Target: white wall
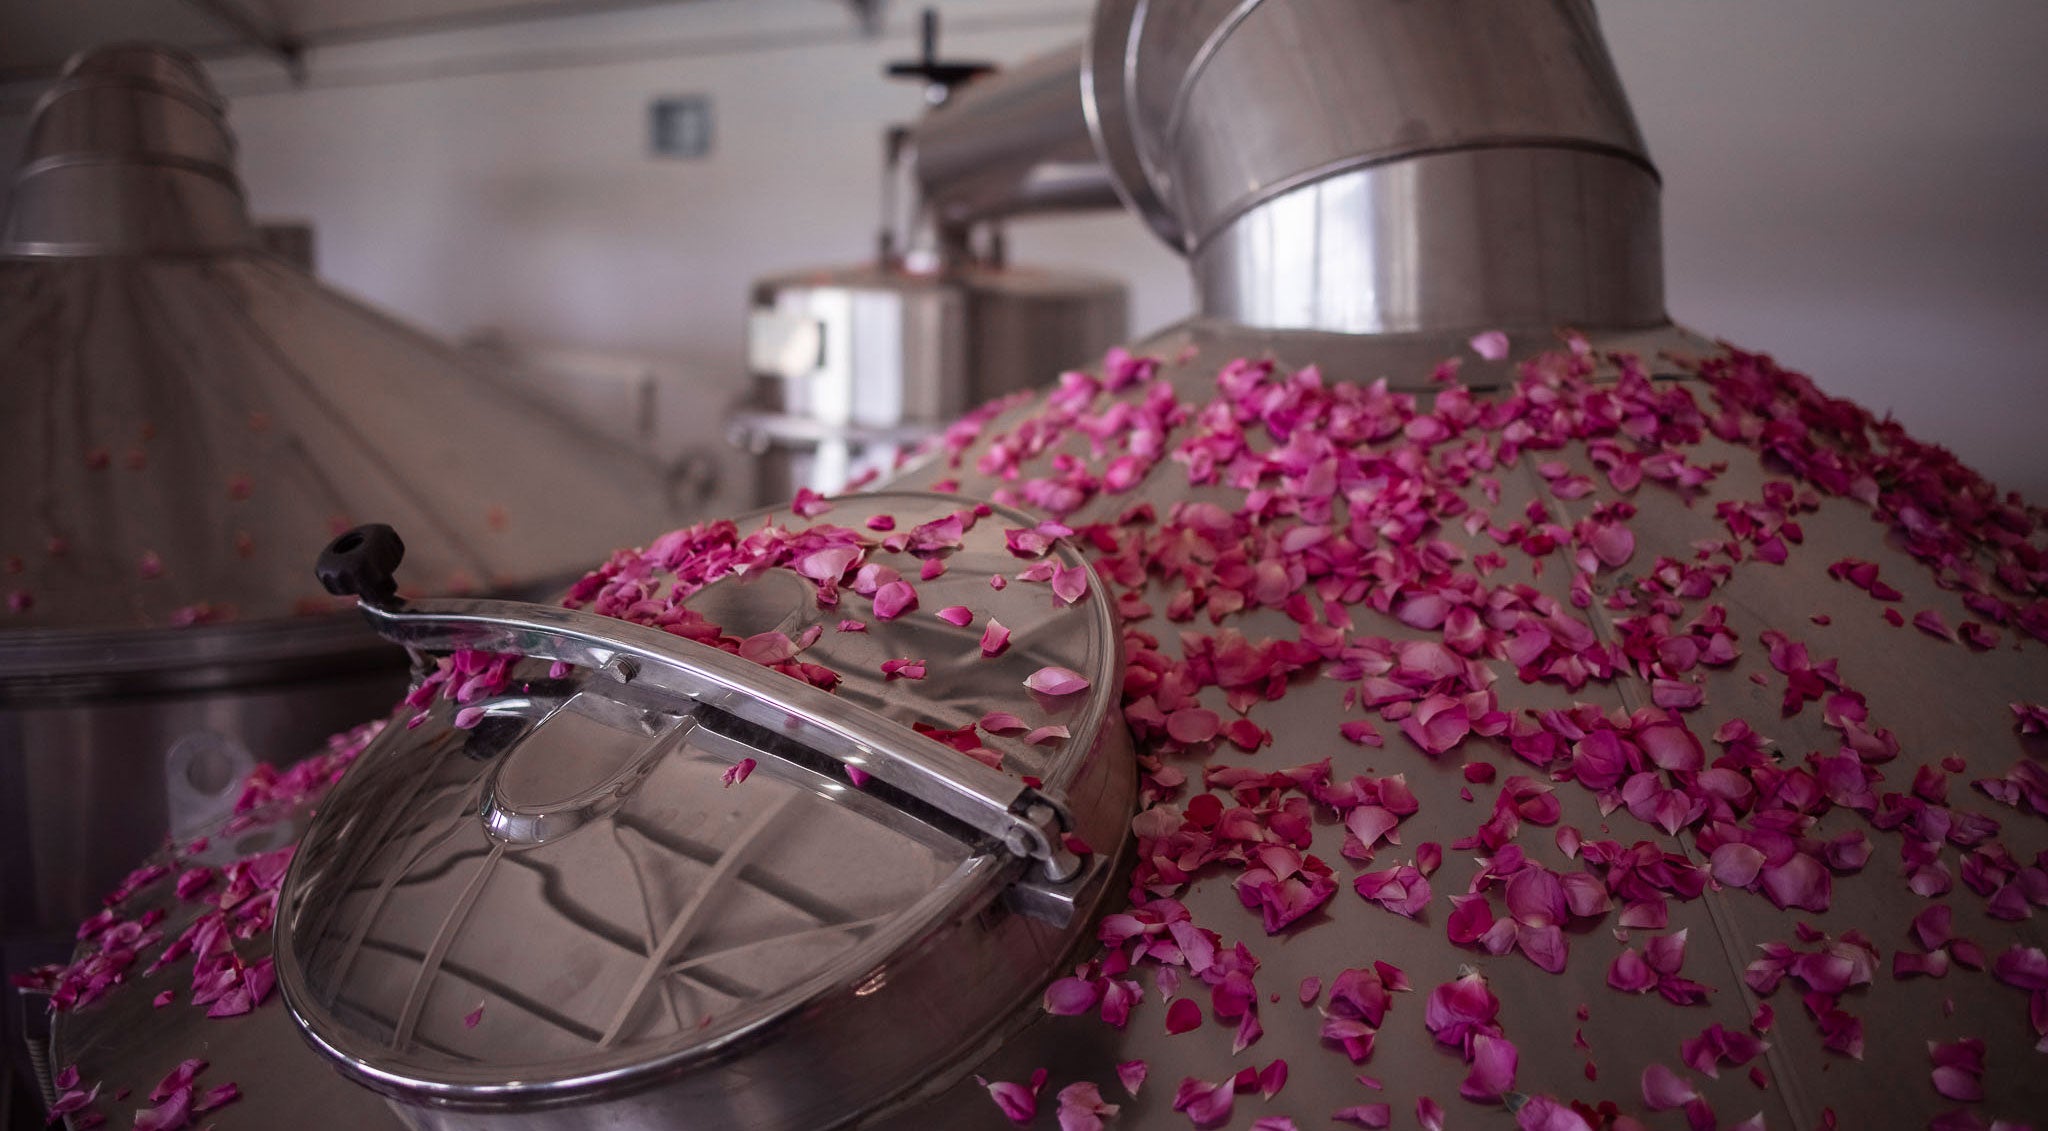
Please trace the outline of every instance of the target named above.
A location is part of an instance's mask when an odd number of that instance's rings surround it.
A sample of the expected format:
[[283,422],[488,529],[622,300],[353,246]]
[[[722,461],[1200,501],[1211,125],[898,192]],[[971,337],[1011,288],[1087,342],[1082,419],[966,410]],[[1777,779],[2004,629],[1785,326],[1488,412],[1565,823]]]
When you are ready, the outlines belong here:
[[1808,371],[1830,391],[1898,416],[1918,438],[1945,444],[1997,483],[2048,506],[2048,501],[2048,155],[2048,5],[2035,0],[1600,0],[1604,31],[1663,179],[1669,308],[1679,319]]
[[[843,8],[818,0],[706,0],[700,3],[328,48],[314,54],[309,87],[290,90],[262,63],[216,66],[242,146],[244,177],[259,213],[315,220],[323,275],[451,338],[490,324],[532,341],[659,355],[703,375],[705,399],[721,408],[738,374],[745,283],[773,270],[856,261],[872,246],[881,125],[916,113],[916,91],[878,78],[882,62],[911,53],[912,3],[893,4],[888,37],[860,40]],[[2023,0],[1601,0],[1603,25],[1664,180],[1669,307],[1680,320],[1811,371],[1832,391],[1897,414],[1921,437],[1947,443],[1995,480],[2048,503],[2048,457],[2038,436],[2048,414],[2048,72],[2035,57],[2048,40],[2048,4]],[[1118,272],[1133,282],[1135,326],[1158,326],[1188,309],[1183,269],[1130,218],[1107,216],[1020,224],[1011,239],[1016,259]],[[1079,37],[1086,0],[950,0],[946,52],[1011,60]],[[717,107],[716,153],[700,163],[646,157],[646,104],[659,94],[709,92]],[[0,154],[18,152],[21,119],[0,115]]]

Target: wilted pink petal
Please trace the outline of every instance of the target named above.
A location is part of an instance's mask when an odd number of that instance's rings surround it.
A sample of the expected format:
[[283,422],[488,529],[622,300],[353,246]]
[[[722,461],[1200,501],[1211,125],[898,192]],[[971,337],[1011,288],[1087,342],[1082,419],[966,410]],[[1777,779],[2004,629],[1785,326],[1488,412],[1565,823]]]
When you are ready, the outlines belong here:
[[1474,335],[1468,342],[1473,351],[1486,360],[1496,362],[1505,360],[1508,356],[1510,348],[1509,339],[1503,331],[1491,330]]
[[1466,1099],[1481,1103],[1499,1102],[1503,1095],[1513,1087],[1518,1061],[1518,1052],[1515,1046],[1504,1038],[1482,1034],[1474,1036],[1471,1049],[1472,1069],[1460,1086],[1460,1094]]
[[49,1109],[47,1123],[55,1124],[61,1117],[84,1109],[96,1101],[101,1086],[97,1084],[89,1090],[79,1089],[76,1069],[66,1069],[70,1075],[67,1083],[61,1076],[56,1086],[64,1091]]
[[1102,1117],[1115,1115],[1119,1110],[1118,1105],[1104,1103],[1097,1085],[1091,1082],[1082,1081],[1068,1085],[1059,1092],[1058,1120],[1061,1131],[1101,1131],[1104,1125]]
[[1643,1071],[1641,1082],[1641,1090],[1646,1107],[1652,1111],[1663,1111],[1680,1107],[1698,1097],[1697,1091],[1684,1079],[1661,1064],[1652,1063]]
[[1043,1007],[1047,1013],[1064,1016],[1080,1015],[1094,1010],[1102,995],[1102,987],[1100,983],[1077,977],[1067,977],[1055,981],[1046,990],[1043,999]]
[[1994,973],[1999,980],[2021,989],[2032,991],[2048,990],[2048,956],[2040,948],[2028,947],[2015,943],[1997,957],[1994,963]]
[[887,583],[876,590],[873,599],[875,615],[878,619],[889,620],[917,607],[917,596],[913,587],[907,582],[899,580]]
[[973,612],[966,607],[956,605],[940,609],[936,614],[939,618],[957,626],[964,627],[970,624],[973,618]]
[[823,496],[807,487],[800,487],[791,505],[792,512],[802,518],[812,518],[831,510],[833,504]]
[[1489,989],[1483,976],[1474,971],[1454,981],[1442,984],[1432,991],[1425,1006],[1425,1025],[1439,1043],[1462,1051],[1469,1050],[1471,1038],[1476,1034],[1499,1035],[1500,1031],[1494,1020],[1499,1011],[1499,1001]]
[[151,1107],[135,1111],[133,1127],[137,1131],[175,1131],[189,1125],[193,1098],[192,1088],[187,1085],[176,1089]]
[[1256,1010],[1247,1010],[1240,1019],[1233,1040],[1232,1055],[1242,1053],[1246,1048],[1255,1043],[1263,1036],[1264,1031]]
[[1382,745],[1382,737],[1370,721],[1363,720],[1351,720],[1340,724],[1339,730],[1343,737],[1352,742],[1363,745],[1376,746]]
[[1441,1105],[1430,1096],[1421,1096],[1416,1103],[1416,1118],[1423,1131],[1444,1131],[1444,1111]]
[[181,1062],[162,1078],[152,1089],[148,1097],[152,1102],[164,1100],[180,1089],[189,1087],[199,1074],[209,1066],[209,1061],[197,1058],[190,1058]]
[[1005,734],[1020,733],[1028,730],[1028,724],[1018,716],[1005,712],[990,712],[982,717],[978,724],[981,729],[993,734]]
[[1043,1075],[1035,1075],[1033,1085],[1029,1087],[1018,1083],[1004,1081],[990,1082],[977,1075],[973,1078],[988,1091],[993,1101],[1006,1117],[1014,1123],[1021,1125],[1029,1123],[1037,1115],[1037,1091],[1043,1084]]
[[1010,638],[1010,630],[991,617],[985,627],[980,646],[983,657],[995,657],[1007,649]]
[[1025,736],[1023,741],[1031,745],[1038,745],[1061,739],[1070,738],[1069,728],[1063,725],[1043,725],[1030,730]]
[[1671,934],[1651,937],[1645,945],[1645,959],[1648,965],[1659,973],[1667,975],[1676,974],[1682,966],[1688,930],[1682,929]]
[[1796,907],[1817,912],[1825,911],[1830,904],[1831,882],[1825,868],[1814,858],[1803,853],[1795,853],[1782,864],[1764,867],[1760,873],[1763,892],[1780,908]]
[[843,633],[863,633],[867,631],[866,623],[858,620],[850,619],[843,619],[838,623],[837,630]]
[[1362,874],[1354,882],[1354,888],[1362,897],[1379,903],[1388,910],[1412,919],[1427,905],[1431,897],[1431,887],[1426,877],[1415,866],[1403,865],[1382,871]]
[[1266,1116],[1258,1119],[1251,1125],[1249,1131],[1299,1131],[1299,1127],[1291,1118],[1284,1116]]
[[1607,981],[1612,988],[1625,992],[1643,993],[1655,988],[1658,979],[1656,973],[1636,950],[1629,948],[1617,955],[1608,972]]
[[[1518,1131],[1592,1131],[1591,1126],[1572,1108],[1544,1095],[1533,1095],[1515,1112]],[[1624,1117],[1613,1125],[1618,1131],[1629,1122]]]
[[1948,1066],[1938,1066],[1932,1070],[1932,1080],[1936,1091],[1946,1098],[1962,1102],[1976,1102],[1982,1100],[1984,1094],[1981,1080],[1975,1075],[1960,1067]]
[[1069,568],[1055,568],[1049,583],[1059,603],[1063,605],[1070,605],[1078,602],[1087,591],[1088,572],[1086,566],[1076,566]]
[[1189,1032],[1200,1027],[1202,1023],[1202,1013],[1200,1007],[1194,1000],[1187,998],[1178,998],[1169,1005],[1165,1020],[1166,1031],[1173,1035]]
[[466,1029],[475,1029],[483,1017],[485,1007],[484,1003],[480,1003],[477,1007],[464,1016],[463,1022]]
[[1258,1090],[1262,1098],[1269,1100],[1283,1089],[1289,1074],[1289,1066],[1286,1060],[1277,1058],[1258,1073]]
[[749,757],[742,759],[724,771],[722,777],[725,787],[729,788],[745,781],[756,767],[757,763],[755,759]]
[[1916,939],[1924,949],[1931,951],[1941,947],[1952,937],[1952,912],[1947,904],[1934,904],[1924,909],[1913,918],[1911,929]]
[[1196,1127],[1205,1128],[1220,1124],[1229,1118],[1234,1104],[1234,1079],[1227,1078],[1219,1083],[1211,1083],[1189,1076],[1181,1081],[1172,1104],[1172,1110],[1184,1112]]
[[1166,726],[1168,734],[1177,742],[1187,746],[1209,741],[1217,735],[1221,725],[1220,717],[1213,711],[1192,707],[1177,710],[1168,715]]
[[1024,685],[1031,690],[1054,696],[1071,694],[1088,688],[1091,684],[1086,678],[1071,670],[1055,666],[1046,666],[1035,672],[1024,681]]
[[884,661],[880,668],[886,680],[900,678],[910,680],[923,680],[927,671],[926,661],[918,658],[899,658]]
[[1352,1106],[1334,1111],[1330,1117],[1333,1122],[1347,1123],[1374,1131],[1381,1131],[1391,1126],[1391,1106],[1385,1102]]
[[819,582],[837,584],[846,571],[860,557],[861,551],[857,546],[841,545],[813,551],[794,563],[795,570],[802,575]]
[[1141,1059],[1121,1062],[1115,1068],[1120,1081],[1130,1095],[1136,1096],[1148,1075],[1148,1063]]

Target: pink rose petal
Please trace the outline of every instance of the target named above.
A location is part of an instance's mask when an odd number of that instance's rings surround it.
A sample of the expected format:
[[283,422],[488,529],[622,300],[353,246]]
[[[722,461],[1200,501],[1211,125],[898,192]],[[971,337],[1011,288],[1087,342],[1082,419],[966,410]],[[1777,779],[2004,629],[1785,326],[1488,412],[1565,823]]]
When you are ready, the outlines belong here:
[[1116,1068],[1117,1076],[1129,1094],[1136,1097],[1148,1074],[1148,1064],[1144,1059],[1119,1062]]
[[938,611],[936,615],[941,619],[956,626],[965,627],[972,623],[974,613],[966,607],[957,605],[943,608]]
[[980,644],[982,655],[986,657],[994,657],[1001,654],[1008,646],[1011,634],[1009,629],[991,617],[986,625]]
[[1515,1046],[1504,1038],[1479,1034],[1472,1039],[1472,1069],[1460,1086],[1460,1095],[1473,1102],[1486,1103],[1499,1102],[1514,1084],[1519,1054]]
[[1084,690],[1090,686],[1090,682],[1078,673],[1062,667],[1046,666],[1035,672],[1023,682],[1026,687],[1039,693],[1055,696],[1071,694]]
[[1475,334],[1469,341],[1471,349],[1485,360],[1497,362],[1505,360],[1508,356],[1511,345],[1506,334],[1498,329]]
[[1646,1107],[1652,1111],[1663,1111],[1680,1107],[1697,1098],[1699,1093],[1691,1085],[1664,1065],[1653,1063],[1643,1071],[1641,1083],[1641,1091]]
[[756,767],[757,763],[755,759],[749,757],[742,759],[723,772],[722,779],[725,787],[730,788],[745,781]]
[[1067,1085],[1058,1094],[1058,1120],[1061,1131],[1102,1131],[1105,1116],[1114,1116],[1120,1109],[1118,1105],[1105,1103],[1097,1085],[1086,1080]]
[[1016,715],[1005,712],[990,712],[982,717],[978,724],[981,730],[994,734],[1006,734],[1021,733],[1029,729],[1027,723]]
[[907,582],[896,580],[883,585],[877,589],[873,597],[874,611],[878,619],[889,620],[917,607],[917,596],[913,587]]

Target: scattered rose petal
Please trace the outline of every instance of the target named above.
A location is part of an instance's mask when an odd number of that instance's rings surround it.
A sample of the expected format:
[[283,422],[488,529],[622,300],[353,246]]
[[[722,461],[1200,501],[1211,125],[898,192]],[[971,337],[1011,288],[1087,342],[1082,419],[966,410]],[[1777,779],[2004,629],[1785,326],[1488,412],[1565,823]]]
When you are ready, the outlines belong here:
[[1057,696],[1071,694],[1088,688],[1091,684],[1085,677],[1068,669],[1055,666],[1046,666],[1035,672],[1024,681],[1025,687],[1043,694]]

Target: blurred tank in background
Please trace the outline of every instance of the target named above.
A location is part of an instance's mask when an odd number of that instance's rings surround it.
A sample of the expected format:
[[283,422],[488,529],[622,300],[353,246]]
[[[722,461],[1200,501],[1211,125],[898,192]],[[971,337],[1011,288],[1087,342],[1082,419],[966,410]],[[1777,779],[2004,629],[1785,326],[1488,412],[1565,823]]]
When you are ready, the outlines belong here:
[[[885,136],[883,219],[874,262],[786,273],[753,284],[746,333],[750,397],[727,421],[730,440],[755,457],[755,504],[787,500],[801,487],[826,494],[889,470],[968,409],[1007,394],[1038,388],[1053,374],[1094,361],[1128,333],[1128,289],[1118,280],[1080,272],[1046,270],[1008,263],[1001,223],[1014,216],[1121,204],[1086,134],[1063,128],[1082,121],[1079,48],[1063,49],[1002,72],[999,111],[973,120],[1056,125],[1045,137],[979,129],[970,136],[950,132],[950,107],[979,105],[989,64],[938,59],[936,15],[924,14],[922,58],[889,66],[890,76],[923,83],[930,114],[914,127],[892,127]],[[947,175],[972,184],[972,195],[950,184],[943,198],[930,194],[932,170],[943,151]]]
[[386,711],[405,683],[404,659],[331,603],[306,574],[303,554],[361,515],[407,514],[422,592],[523,591],[551,585],[685,512],[652,459],[565,422],[541,400],[424,334],[331,289],[265,248],[281,245],[250,224],[221,99],[196,60],[177,49],[129,44],[78,56],[38,103],[0,236],[0,533],[0,939],[7,968],[68,950],[71,927],[170,832],[198,827],[223,813],[252,763],[313,752],[328,734]]

